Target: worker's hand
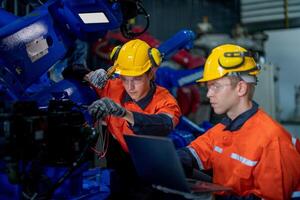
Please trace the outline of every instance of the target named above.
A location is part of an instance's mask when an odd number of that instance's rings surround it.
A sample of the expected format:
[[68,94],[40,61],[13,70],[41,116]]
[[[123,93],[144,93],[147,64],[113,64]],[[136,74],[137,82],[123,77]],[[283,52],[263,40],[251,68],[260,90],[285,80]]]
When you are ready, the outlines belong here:
[[97,100],[92,103],[88,108],[89,113],[93,116],[94,119],[101,119],[105,117],[109,114],[108,111],[107,107],[106,106],[103,102],[101,98],[100,100]]
[[97,119],[101,119],[107,116],[108,115],[113,115],[118,117],[122,117],[125,116],[126,112],[126,111],[123,107],[116,103],[112,100],[108,98],[103,98],[101,99],[96,101],[91,104],[88,109],[90,114],[95,118]]
[[108,98],[103,98],[101,99],[102,101],[105,105],[109,114],[119,117],[121,117],[125,116],[126,112],[125,108],[124,108],[120,105],[116,103],[112,100]]
[[90,83],[97,88],[101,89],[102,88],[104,87],[108,79],[107,72],[103,69],[100,69],[93,71],[89,73],[85,76],[85,80],[86,80]]

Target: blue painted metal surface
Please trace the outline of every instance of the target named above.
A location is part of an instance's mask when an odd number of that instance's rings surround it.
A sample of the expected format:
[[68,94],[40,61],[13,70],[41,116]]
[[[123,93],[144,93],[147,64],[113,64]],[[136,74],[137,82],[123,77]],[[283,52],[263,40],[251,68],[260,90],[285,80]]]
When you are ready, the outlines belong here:
[[190,85],[197,84],[196,81],[197,80],[201,77],[202,77],[203,71],[203,66],[198,67],[194,69],[182,69],[176,70],[170,67],[166,66],[157,69],[156,74],[156,83],[170,90],[174,87],[180,87]]
[[172,140],[173,141],[176,148],[181,148],[185,146],[186,146],[197,137],[203,134],[206,130],[204,128],[188,119],[187,117],[183,116],[182,116],[179,121],[179,123],[175,128],[169,135],[169,136]]
[[10,23],[11,23],[17,19],[18,19],[18,17],[9,12],[8,12],[2,8],[0,8],[0,28]]
[[193,46],[193,42],[195,38],[195,35],[193,31],[189,30],[183,30],[181,31],[180,31],[170,38],[161,44],[158,48],[158,49],[161,53],[163,55],[164,59],[169,59],[175,53],[179,50],[183,48],[187,49],[191,49]]
[[[64,97],[72,100],[79,107],[90,104],[96,97],[94,91],[88,86],[73,80],[64,80],[55,84],[51,84],[44,82],[37,83],[36,88],[29,88],[32,84],[37,82],[54,64],[65,58],[69,48],[73,46],[75,39],[80,39],[88,41],[97,38],[102,37],[110,30],[118,28],[123,21],[123,15],[118,3],[107,0],[87,0],[83,1],[73,0],[49,0],[43,5],[27,15],[23,17],[18,17],[0,8],[0,97],[0,101],[13,102],[20,100],[35,100],[40,106],[44,106],[48,105],[49,101],[59,93],[67,93]],[[110,190],[101,190],[92,192],[87,188],[83,189],[82,183],[85,182],[82,177],[83,173],[86,168],[86,164],[84,168],[80,167],[54,192],[53,199],[91,199],[97,197],[97,199],[106,199]],[[21,195],[23,190],[20,184],[9,181],[9,175],[0,171],[0,199],[22,199]],[[67,168],[62,168],[46,166],[40,166],[44,168],[43,174],[54,182],[66,172]],[[79,14],[99,12],[106,17],[107,22],[89,23],[84,23]],[[82,111],[86,116],[87,120],[91,121],[86,109]],[[43,183],[38,183],[39,188]]]
[[[121,10],[117,3],[112,3],[106,0],[87,0],[83,1],[73,0],[62,0],[60,1],[54,0],[47,2],[46,6],[49,10],[56,22],[58,22],[65,31],[74,34],[78,38],[82,40],[98,39],[106,34],[108,30],[111,30],[120,27],[123,19]],[[102,16],[107,18],[107,22],[89,23],[84,23],[80,15],[87,13],[102,13]]]
[[[80,200],[86,200],[99,199],[97,200],[107,199],[110,193],[110,178],[112,170],[106,169],[102,169],[98,168],[88,169],[88,163],[83,163],[80,167],[75,170],[69,178],[67,178],[59,188],[57,188],[51,198],[51,199],[56,200],[65,199]],[[21,185],[13,182],[11,176],[15,176],[18,174],[12,175],[4,172],[0,172],[0,199],[11,199],[18,200],[25,199],[22,196],[22,191],[23,189]],[[40,190],[39,192],[47,192],[59,179],[61,177],[68,171],[68,167],[61,167],[47,166],[42,168],[41,175],[43,178],[43,183],[39,182],[40,186],[44,184],[43,188],[36,188]],[[4,162],[0,162],[1,169],[5,169],[6,167]],[[30,167],[30,164],[26,167],[29,171]],[[26,174],[22,174],[22,176],[26,176]]]
[[[6,95],[8,99],[21,100],[27,98],[25,90],[33,83],[39,79],[53,64],[64,58],[69,48],[73,45],[76,38],[87,40],[98,38],[104,36],[108,30],[118,28],[122,22],[122,14],[119,6],[115,5],[118,3],[111,3],[107,0],[80,1],[74,0],[50,0],[26,16],[18,18],[2,9],[0,11],[0,16],[7,17],[1,21],[0,38],[0,73],[1,77],[0,82],[4,91],[7,90]],[[100,12],[106,16],[107,22],[91,23],[84,23],[78,14],[94,12]]]

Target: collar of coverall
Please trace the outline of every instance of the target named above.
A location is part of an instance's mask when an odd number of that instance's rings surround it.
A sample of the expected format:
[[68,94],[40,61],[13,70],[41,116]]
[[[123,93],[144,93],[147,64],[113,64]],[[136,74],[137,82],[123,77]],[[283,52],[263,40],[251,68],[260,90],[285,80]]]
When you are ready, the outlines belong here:
[[226,126],[224,130],[235,131],[239,130],[247,120],[255,114],[258,110],[259,105],[256,102],[252,101],[253,104],[252,108],[251,108],[248,110],[239,115],[238,117],[233,120],[232,120],[227,116],[222,119],[221,123]]
[[132,99],[126,91],[125,90],[125,95],[123,96],[122,103],[131,102],[129,101],[134,102],[143,110],[146,108],[151,101],[156,90],[156,84],[153,82],[151,82],[150,89],[147,95],[142,99],[138,101],[137,102]]

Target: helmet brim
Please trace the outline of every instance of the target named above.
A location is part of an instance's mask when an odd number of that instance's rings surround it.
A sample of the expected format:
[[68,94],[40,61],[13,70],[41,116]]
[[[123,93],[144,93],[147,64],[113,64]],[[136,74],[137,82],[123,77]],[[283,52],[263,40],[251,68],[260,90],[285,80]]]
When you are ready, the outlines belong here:
[[124,76],[130,76],[134,77],[135,76],[140,76],[147,72],[150,68],[149,66],[149,68],[145,68],[144,70],[138,72],[134,70],[120,70],[120,68],[121,67],[117,66],[115,72],[117,74]]

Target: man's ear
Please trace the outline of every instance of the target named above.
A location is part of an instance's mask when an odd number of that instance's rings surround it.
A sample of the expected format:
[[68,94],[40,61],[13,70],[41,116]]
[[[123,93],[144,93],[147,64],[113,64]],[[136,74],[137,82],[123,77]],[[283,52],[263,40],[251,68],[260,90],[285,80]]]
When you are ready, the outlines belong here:
[[248,92],[248,84],[244,81],[239,81],[236,88],[238,93],[238,96],[243,97],[241,96],[246,96]]

